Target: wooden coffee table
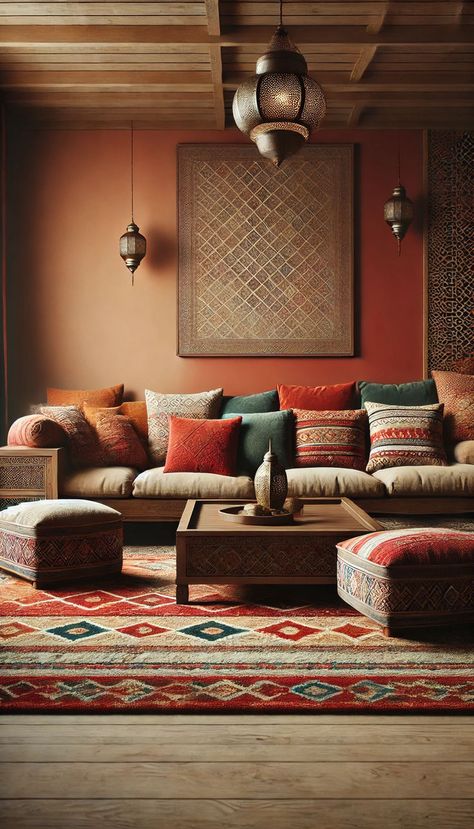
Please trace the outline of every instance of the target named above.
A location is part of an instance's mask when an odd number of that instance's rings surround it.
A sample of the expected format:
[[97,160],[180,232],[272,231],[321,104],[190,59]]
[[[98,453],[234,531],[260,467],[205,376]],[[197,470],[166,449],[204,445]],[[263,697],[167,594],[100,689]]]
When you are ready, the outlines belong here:
[[223,507],[246,502],[237,500],[188,500],[177,530],[176,545],[177,553],[176,602],[185,605],[189,599],[189,584],[323,584],[336,583],[336,542],[352,537],[384,528],[348,498],[304,498],[303,512],[296,515],[292,524],[276,526],[260,526],[232,523],[221,516],[218,511]]

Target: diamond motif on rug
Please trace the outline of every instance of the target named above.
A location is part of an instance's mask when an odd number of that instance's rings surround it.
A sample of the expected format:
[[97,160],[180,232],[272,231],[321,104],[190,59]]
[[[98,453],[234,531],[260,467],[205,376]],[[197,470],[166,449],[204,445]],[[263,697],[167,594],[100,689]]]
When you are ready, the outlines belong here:
[[80,621],[61,626],[47,629],[45,632],[59,636],[70,641],[75,641],[93,637],[99,634],[106,633],[108,629],[86,621]]
[[293,686],[292,691],[311,700],[322,702],[341,693],[342,689],[340,687],[334,686],[318,681],[312,681],[299,685]]
[[148,594],[140,595],[129,599],[130,602],[142,606],[152,607],[156,607],[167,603],[174,602],[174,598],[155,593],[150,593]]
[[13,622],[0,625],[0,639],[8,639],[16,637],[35,630],[36,629],[23,624],[21,623]]
[[166,628],[159,627],[150,623],[142,622],[144,623],[138,623],[126,627],[118,628],[118,631],[137,638],[143,638],[149,636],[167,632]]
[[373,702],[378,701],[388,696],[394,695],[395,691],[394,687],[380,684],[370,680],[366,680],[355,684],[351,686],[351,690],[356,698],[369,702]]
[[90,607],[94,610],[110,603],[121,601],[121,598],[109,593],[101,591],[70,595],[67,597],[63,597],[63,601],[86,608]]
[[351,624],[349,623],[342,626],[332,629],[332,632],[341,634],[352,639],[356,639],[366,635],[375,633],[374,629],[367,628]]
[[214,642],[228,637],[247,632],[243,629],[234,627],[215,621],[211,621],[198,624],[188,627],[180,629],[179,632],[188,635],[196,637],[206,641]]
[[264,633],[273,634],[282,639],[288,640],[297,641],[311,634],[320,633],[323,629],[310,627],[290,620],[286,620],[279,623],[261,628],[257,628],[258,632]]

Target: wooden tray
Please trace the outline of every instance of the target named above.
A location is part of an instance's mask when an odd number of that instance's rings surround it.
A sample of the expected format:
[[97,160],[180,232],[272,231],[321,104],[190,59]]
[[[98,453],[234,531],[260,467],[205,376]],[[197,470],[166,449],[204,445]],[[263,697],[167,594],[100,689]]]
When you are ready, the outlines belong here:
[[253,525],[275,525],[275,526],[294,523],[292,513],[287,512],[275,515],[265,515],[261,516],[244,514],[242,505],[236,505],[220,509],[219,514],[225,519],[235,523]]

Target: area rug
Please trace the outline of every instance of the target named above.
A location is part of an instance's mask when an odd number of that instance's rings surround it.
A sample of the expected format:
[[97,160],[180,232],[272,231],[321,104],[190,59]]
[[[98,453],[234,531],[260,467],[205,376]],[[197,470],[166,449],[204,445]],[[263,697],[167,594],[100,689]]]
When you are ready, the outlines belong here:
[[1,651],[0,703],[2,712],[154,712],[371,712],[405,712],[468,711],[474,707],[472,628],[440,629],[411,634],[411,638],[385,638],[377,625],[341,603],[334,587],[256,587],[248,588],[192,586],[190,606],[176,606],[174,598],[174,548],[170,546],[126,546],[123,575],[94,583],[77,583],[49,591],[35,591],[28,583],[5,574],[0,575],[0,635]]

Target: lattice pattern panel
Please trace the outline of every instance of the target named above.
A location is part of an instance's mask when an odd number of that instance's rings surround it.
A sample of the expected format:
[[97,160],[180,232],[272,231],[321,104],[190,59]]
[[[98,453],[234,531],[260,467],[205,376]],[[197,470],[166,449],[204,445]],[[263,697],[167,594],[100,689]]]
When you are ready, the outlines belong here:
[[473,218],[474,194],[474,132],[430,131],[429,136],[428,180],[429,194],[428,255],[428,330],[427,369],[450,370],[455,362],[474,353],[474,224]]
[[224,540],[203,539],[187,539],[186,572],[189,577],[246,577],[284,577],[336,577],[336,547],[334,538],[297,539],[281,536],[274,538],[265,538],[265,543],[258,537],[253,537],[233,539],[229,537]]
[[0,457],[0,488],[5,489],[11,489],[40,490],[45,488],[46,484],[46,474],[48,459],[40,456],[36,457],[13,457]]
[[352,188],[353,146],[309,146],[278,168],[259,156],[255,147],[215,145],[179,146],[179,354],[183,356],[202,355],[353,355],[353,299]]

